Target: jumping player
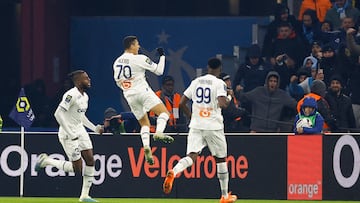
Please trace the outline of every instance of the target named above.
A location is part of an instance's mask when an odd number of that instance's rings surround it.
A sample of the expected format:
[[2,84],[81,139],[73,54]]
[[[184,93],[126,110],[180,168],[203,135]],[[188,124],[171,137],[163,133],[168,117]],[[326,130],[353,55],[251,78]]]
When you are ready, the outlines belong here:
[[157,96],[146,81],[145,74],[146,69],[158,75],[163,75],[165,64],[165,59],[164,50],[161,48],[157,48],[157,52],[159,53],[160,57],[158,64],[155,63],[148,57],[139,53],[140,45],[136,36],[128,36],[123,39],[124,53],[116,59],[113,65],[114,75],[114,80],[123,93],[123,95],[139,123],[141,127],[140,131],[142,142],[144,149],[146,162],[151,165],[154,163],[150,146],[150,123],[147,112],[152,111],[158,116],[155,134],[153,135],[153,139],[162,141],[169,144],[175,140],[171,137],[163,133],[170,115],[165,106]]

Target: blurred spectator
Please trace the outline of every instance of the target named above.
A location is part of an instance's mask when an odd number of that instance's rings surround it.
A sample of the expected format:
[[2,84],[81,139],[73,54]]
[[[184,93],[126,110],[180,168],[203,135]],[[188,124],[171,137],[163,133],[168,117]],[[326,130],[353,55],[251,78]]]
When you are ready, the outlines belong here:
[[350,130],[356,128],[355,119],[352,106],[351,99],[340,91],[342,91],[342,85],[343,81],[340,75],[333,75],[330,80],[330,86],[326,95],[325,98],[329,105],[332,114],[336,120],[337,126],[338,127],[337,131],[342,132],[350,132]]
[[278,29],[280,24],[286,23],[292,27],[296,32],[300,32],[300,24],[297,20],[295,16],[289,14],[289,10],[287,6],[283,4],[276,4],[276,7],[274,11],[274,15],[275,19],[268,25],[266,33],[264,37],[264,41],[262,50],[263,52],[263,56],[267,57],[271,57],[272,49],[272,44],[278,36]]
[[293,75],[290,80],[289,91],[290,95],[297,101],[298,101],[304,96],[303,91],[300,91],[300,94],[299,92],[291,91],[290,90],[292,83],[296,84],[297,85],[304,81],[305,80],[309,77],[311,77],[311,73],[309,72],[308,68],[303,67],[299,69],[296,75]]
[[324,32],[329,32],[333,31],[333,26],[331,22],[327,20],[326,20],[322,22],[321,25],[321,31]]
[[312,97],[305,97],[303,103],[302,103],[300,112],[296,115],[294,125],[294,130],[295,134],[318,134],[322,133],[324,122],[324,120],[320,113],[317,110],[317,105],[316,100]]
[[314,80],[312,83],[311,88],[311,92],[308,94],[304,95],[304,97],[300,100],[299,101],[297,105],[297,112],[300,113],[302,104],[303,104],[305,98],[307,97],[311,97],[315,99],[317,103],[317,109],[324,119],[325,123],[324,122],[323,130],[327,132],[337,130],[336,120],[334,118],[331,113],[329,105],[325,98],[326,92],[326,87],[325,83],[321,80]]
[[353,68],[350,73],[349,82],[349,87],[350,97],[352,101],[352,105],[356,122],[356,127],[360,129],[360,79],[359,81],[360,75],[360,45],[356,44],[355,39],[356,30],[352,28],[351,28],[347,30],[347,38],[346,36],[347,41],[347,45],[349,49],[352,54],[357,55],[357,62]]
[[300,67],[305,56],[306,56],[305,43],[298,35],[293,29],[293,27],[288,23],[284,22],[278,25],[278,35],[276,39],[272,42],[270,47],[269,55],[266,55],[266,57],[269,57],[272,64],[275,65],[276,62],[274,58],[280,55],[285,54],[287,55],[287,59],[292,62],[291,64],[287,63],[287,66],[293,66],[296,68]]
[[36,117],[32,125],[32,127],[50,127],[51,125],[51,120],[53,120],[53,118],[50,103],[51,105],[50,99],[46,94],[46,89],[45,82],[41,79],[37,79],[32,83],[30,84],[25,86],[25,91],[26,93],[32,108]]
[[233,83],[233,88],[235,91],[239,91],[239,89],[243,88],[243,92],[247,92],[259,86],[263,86],[266,76],[268,73],[272,68],[271,64],[267,63],[262,59],[261,55],[261,51],[259,45],[256,44],[252,44],[248,50],[247,55],[246,53],[245,63],[241,64],[238,69],[235,75],[235,77]]
[[326,12],[325,20],[332,22],[333,28],[335,31],[341,27],[341,20],[347,17],[352,18],[355,23],[357,19],[358,19],[360,15],[360,11],[356,8],[352,7],[351,2],[350,0],[335,0],[333,4],[333,7]]
[[222,113],[224,120],[224,131],[227,132],[249,132],[249,127],[245,126],[244,121],[244,119],[247,119],[245,115],[246,115],[246,110],[240,107],[240,103],[236,98],[231,88],[231,86],[232,88],[230,75],[229,75],[225,73],[221,73],[219,77],[221,79],[226,83],[228,89],[228,93],[230,92],[229,96],[227,97],[231,98],[229,104],[227,108],[222,109]]
[[124,121],[122,120],[122,116],[119,114],[118,114],[116,110],[110,107],[106,109],[104,113],[104,132],[107,133],[111,133],[114,135],[120,135],[121,133],[125,133]]
[[279,132],[279,121],[282,119],[281,116],[283,110],[286,106],[294,110],[296,106],[296,101],[282,89],[279,89],[280,75],[275,71],[270,71],[267,76],[265,82],[265,86],[261,86],[254,89],[250,91],[245,93],[241,93],[239,98],[242,103],[247,102],[251,103],[251,122],[250,129],[252,133],[257,132]]
[[[179,93],[174,92],[175,81],[173,77],[169,75],[162,77],[161,88],[161,89],[154,93],[162,100],[170,114],[167,126],[166,127],[164,132],[187,132],[187,122],[186,118],[183,113],[179,108],[179,104],[181,96]],[[149,113],[149,117],[151,121],[150,133],[151,132],[155,132],[155,129],[157,117],[155,117],[155,113],[151,111]]]
[[318,19],[314,10],[307,9],[303,14],[303,16],[301,26],[302,24],[301,31],[302,31],[300,36],[302,37],[304,42],[306,42],[306,47],[307,53],[311,50],[311,46],[314,41],[316,40],[320,40],[322,32],[321,31],[321,25]]
[[285,90],[289,87],[288,86],[290,79],[291,76],[296,74],[297,70],[295,67],[294,61],[285,54],[282,54],[275,57],[275,62],[274,69],[279,75],[281,79],[281,81],[279,81],[279,88]]
[[314,10],[320,22],[323,22],[325,19],[326,12],[332,7],[330,0],[303,0],[301,4],[301,5],[298,18],[300,21],[303,20],[303,13],[307,10],[309,9]]

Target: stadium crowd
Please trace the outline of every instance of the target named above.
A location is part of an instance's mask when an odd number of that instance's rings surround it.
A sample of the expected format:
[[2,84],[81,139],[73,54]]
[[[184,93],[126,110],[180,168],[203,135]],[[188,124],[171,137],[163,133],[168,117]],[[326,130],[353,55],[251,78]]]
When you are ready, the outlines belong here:
[[[322,7],[314,7],[311,2],[303,0],[298,17],[290,14],[287,6],[283,4],[277,4],[274,13],[274,19],[268,26],[262,45],[254,44],[250,46],[247,52],[244,63],[240,65],[235,75],[231,76],[225,73],[221,74],[221,79],[230,81],[228,88],[233,90],[232,110],[225,113],[225,131],[230,132],[292,132],[294,127],[294,120],[298,112],[296,108],[297,104],[305,95],[314,94],[318,103],[318,110],[324,118],[326,127],[323,131],[336,132],[360,132],[360,45],[360,11],[352,5],[351,0],[335,0],[332,4],[330,0],[316,1],[324,3]],[[33,127],[56,127],[56,122],[49,112],[53,112],[56,107],[52,105],[58,103],[59,97],[49,98],[45,94],[43,81],[39,80],[25,88],[34,110],[38,115]],[[61,95],[67,90],[67,82],[57,95]],[[325,87],[321,86],[318,81],[323,81]],[[183,127],[186,121],[178,122]],[[168,94],[169,99],[174,92]],[[321,89],[321,94],[315,92]],[[237,111],[239,114],[230,114]],[[171,107],[167,106],[171,113]]]

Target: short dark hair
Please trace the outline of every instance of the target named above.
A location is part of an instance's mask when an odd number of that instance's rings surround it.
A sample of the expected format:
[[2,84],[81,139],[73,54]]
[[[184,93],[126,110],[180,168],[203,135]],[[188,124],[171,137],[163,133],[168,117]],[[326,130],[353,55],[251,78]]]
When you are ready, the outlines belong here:
[[163,86],[166,82],[170,81],[175,82],[174,78],[172,76],[168,75],[162,78],[162,84]]
[[211,58],[208,60],[208,67],[212,69],[217,69],[221,67],[221,60],[215,57]]
[[135,40],[137,40],[137,37],[135,36],[126,36],[123,40],[123,45],[124,49],[126,49],[130,48],[130,47]]
[[74,83],[78,80],[80,75],[86,72],[83,70],[76,70],[68,74],[68,76],[72,81]]

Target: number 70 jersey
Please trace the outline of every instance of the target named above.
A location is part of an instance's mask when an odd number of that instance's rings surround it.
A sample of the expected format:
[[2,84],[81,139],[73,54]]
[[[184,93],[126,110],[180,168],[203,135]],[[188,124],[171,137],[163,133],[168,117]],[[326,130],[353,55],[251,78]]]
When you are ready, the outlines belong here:
[[221,109],[218,105],[218,97],[223,96],[227,96],[226,86],[225,82],[217,78],[214,75],[208,74],[197,78],[193,80],[188,88],[184,91],[184,95],[188,98],[192,100],[192,113],[191,120],[189,126],[190,128],[208,130],[218,130],[223,129],[223,117],[221,111]]
[[140,55],[135,55],[131,53],[124,53],[116,59],[113,65],[114,77],[114,81],[115,79],[117,85],[123,90],[124,96],[135,94],[138,94],[138,90],[143,90],[146,88],[150,88],[145,78],[145,71],[148,70],[152,72],[156,71],[157,65],[151,59],[144,55],[138,54]]

